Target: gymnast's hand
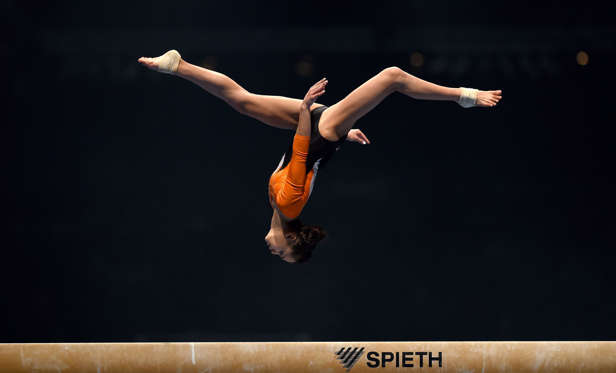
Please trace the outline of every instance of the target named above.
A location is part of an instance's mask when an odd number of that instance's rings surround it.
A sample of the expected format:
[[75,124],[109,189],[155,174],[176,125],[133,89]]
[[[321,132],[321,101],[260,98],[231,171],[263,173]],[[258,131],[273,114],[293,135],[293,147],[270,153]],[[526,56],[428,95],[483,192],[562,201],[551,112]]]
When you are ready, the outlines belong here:
[[312,86],[307,93],[302,103],[308,108],[315,102],[318,97],[325,93],[325,87],[328,82],[326,78],[323,78]]
[[346,140],[351,142],[355,142],[363,144],[363,145],[370,144],[369,140],[361,130],[357,129],[352,129],[348,132]]

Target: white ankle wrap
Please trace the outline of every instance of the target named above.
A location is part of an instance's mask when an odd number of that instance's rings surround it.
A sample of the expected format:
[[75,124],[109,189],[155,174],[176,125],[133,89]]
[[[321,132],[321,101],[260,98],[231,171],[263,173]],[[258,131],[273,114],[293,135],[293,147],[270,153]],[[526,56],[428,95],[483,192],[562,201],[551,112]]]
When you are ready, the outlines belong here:
[[160,56],[155,58],[158,63],[158,71],[164,73],[170,74],[174,74],[177,70],[181,57],[177,50],[169,50],[164,54]]
[[467,108],[475,106],[476,104],[478,90],[470,88],[460,87],[461,91],[462,91],[459,98],[458,102],[462,107]]

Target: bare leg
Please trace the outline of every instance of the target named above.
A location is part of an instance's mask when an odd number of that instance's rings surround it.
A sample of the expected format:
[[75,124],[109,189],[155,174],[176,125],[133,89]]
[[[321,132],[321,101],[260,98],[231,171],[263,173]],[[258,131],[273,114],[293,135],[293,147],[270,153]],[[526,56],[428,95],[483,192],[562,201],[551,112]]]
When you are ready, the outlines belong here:
[[[418,78],[396,67],[389,67],[367,81],[353,91],[343,99],[325,110],[322,115],[321,120],[322,125],[321,129],[322,135],[330,140],[335,140],[345,135],[353,126],[355,122],[370,111],[386,97],[394,92],[399,92],[416,99],[427,100],[458,101],[461,92],[461,88],[451,88],[437,85]],[[477,99],[477,106],[488,107],[496,105],[501,97],[501,91],[479,91]]]
[[[180,60],[176,75],[190,81],[224,101],[237,111],[271,126],[279,128],[295,130],[299,117],[299,108],[302,100],[280,96],[264,95],[251,93],[227,76],[221,73],[191,64],[184,60]],[[150,58],[140,58],[139,62],[148,67],[153,68]],[[323,105],[314,103],[312,109]]]

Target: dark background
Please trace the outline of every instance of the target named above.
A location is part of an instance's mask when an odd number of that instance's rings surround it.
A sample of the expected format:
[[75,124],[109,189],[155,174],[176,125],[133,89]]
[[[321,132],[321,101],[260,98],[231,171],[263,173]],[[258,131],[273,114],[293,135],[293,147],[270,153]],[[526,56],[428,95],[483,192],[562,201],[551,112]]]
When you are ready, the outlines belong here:
[[[613,9],[590,2],[540,2],[434,1],[390,2],[322,1],[285,3],[228,1],[4,2],[3,18],[8,26],[3,45],[8,94],[5,127],[5,185],[16,186],[6,201],[9,232],[2,241],[1,280],[1,342],[70,341],[468,340],[616,339],[614,172],[614,71],[616,51]],[[303,220],[323,225],[330,233],[308,264],[292,265],[270,254],[263,240],[272,217],[266,194],[267,180],[293,135],[239,115],[221,101],[183,80],[144,69],[135,62],[139,56],[156,56],[173,47],[188,61],[225,73],[252,92],[301,98],[322,75],[331,81],[320,102],[330,106],[385,67],[398,66],[412,74],[445,86],[503,89],[503,99],[496,109],[463,109],[454,103],[417,101],[395,93],[356,124],[373,142],[368,147],[348,142],[320,175]],[[580,50],[590,56],[586,66],[575,61]],[[412,54],[423,56],[423,63],[410,64]]]

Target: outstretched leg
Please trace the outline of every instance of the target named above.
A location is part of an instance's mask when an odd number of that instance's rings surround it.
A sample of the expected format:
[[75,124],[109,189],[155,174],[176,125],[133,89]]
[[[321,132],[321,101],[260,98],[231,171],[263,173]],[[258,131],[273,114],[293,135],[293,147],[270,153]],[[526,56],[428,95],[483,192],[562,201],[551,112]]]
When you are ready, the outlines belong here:
[[[451,88],[437,85],[418,78],[397,67],[388,67],[367,81],[353,91],[343,99],[325,110],[321,117],[321,132],[324,137],[334,141],[343,136],[354,126],[355,122],[370,111],[386,97],[394,92],[399,92],[416,99],[429,100],[458,101],[461,93],[461,88]],[[476,106],[487,107],[495,106],[501,98],[501,90],[495,91],[478,91]]]
[[[249,116],[273,127],[295,130],[299,119],[299,110],[302,100],[280,96],[254,94],[248,91],[224,74],[191,64],[181,58],[174,74],[192,82],[225,102],[242,114]],[[138,62],[152,69],[156,69],[156,59],[141,57]],[[311,109],[323,105],[315,103]]]

